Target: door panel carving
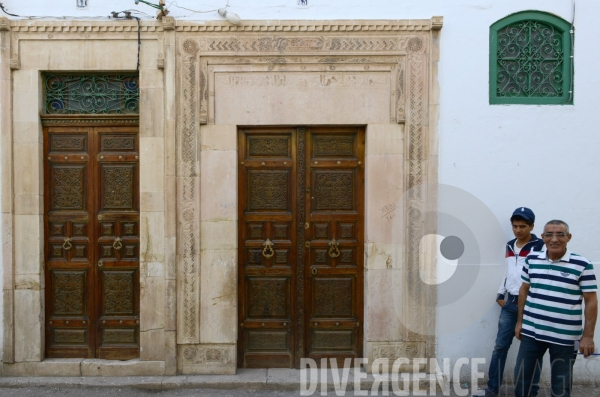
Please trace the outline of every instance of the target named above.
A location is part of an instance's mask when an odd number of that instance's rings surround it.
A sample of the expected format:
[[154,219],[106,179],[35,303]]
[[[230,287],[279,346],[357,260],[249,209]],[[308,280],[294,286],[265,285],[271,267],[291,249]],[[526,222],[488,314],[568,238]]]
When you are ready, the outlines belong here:
[[126,127],[47,127],[44,131],[45,167],[44,172],[45,196],[46,350],[46,357],[67,357],[125,359],[139,357],[139,265],[138,144],[137,129]]
[[134,177],[135,171],[134,166],[123,166],[103,165],[102,182],[104,183],[103,202],[102,210],[114,209],[132,210],[134,201]]
[[54,270],[52,273],[52,284],[54,299],[54,314],[61,315],[84,315],[85,304],[86,280],[86,271],[68,271]]
[[350,278],[315,277],[312,284],[314,295],[313,318],[331,318],[354,317],[353,302],[353,280]]
[[101,276],[103,280],[103,289],[104,295],[102,315],[134,315],[134,300],[135,296],[134,291],[134,273],[130,271],[125,272],[119,271],[102,271]]
[[51,195],[53,204],[52,207],[53,210],[85,210],[84,205],[84,199],[85,183],[84,179],[85,171],[85,166],[81,165],[72,166],[52,165],[52,184]]
[[238,363],[244,367],[299,367],[301,357],[336,357],[340,363],[345,358],[362,357],[363,214],[364,180],[364,132],[362,128],[258,128],[239,131],[239,294],[239,310],[240,328],[238,344]]
[[353,194],[354,190],[353,183],[353,171],[327,171],[315,170],[313,177],[313,186],[315,186],[315,210],[353,210]]
[[289,318],[289,279],[285,278],[253,278],[247,279],[248,291],[248,318]]
[[249,171],[248,176],[249,194],[248,196],[250,201],[249,206],[249,210],[289,210],[289,194],[290,176],[288,171],[264,171]]

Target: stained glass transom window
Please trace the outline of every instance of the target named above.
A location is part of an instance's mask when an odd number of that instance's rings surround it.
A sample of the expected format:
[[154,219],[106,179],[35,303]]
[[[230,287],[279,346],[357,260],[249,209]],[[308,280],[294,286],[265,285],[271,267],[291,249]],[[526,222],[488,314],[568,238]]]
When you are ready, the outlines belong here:
[[138,75],[128,74],[45,74],[43,79],[45,99],[45,113],[50,114],[139,114],[139,80]]
[[572,37],[570,24],[563,20],[547,13],[529,11],[512,15],[492,25],[490,37],[490,103],[507,104],[563,104],[572,103],[573,96],[571,82],[572,68],[571,49]]

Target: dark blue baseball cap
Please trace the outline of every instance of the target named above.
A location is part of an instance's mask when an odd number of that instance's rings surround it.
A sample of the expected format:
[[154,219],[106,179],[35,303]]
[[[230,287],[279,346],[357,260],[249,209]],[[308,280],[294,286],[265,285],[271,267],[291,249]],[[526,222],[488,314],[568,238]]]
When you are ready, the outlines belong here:
[[519,216],[525,219],[526,220],[531,220],[531,221],[535,222],[535,215],[532,210],[526,207],[519,207],[514,211],[512,216]]

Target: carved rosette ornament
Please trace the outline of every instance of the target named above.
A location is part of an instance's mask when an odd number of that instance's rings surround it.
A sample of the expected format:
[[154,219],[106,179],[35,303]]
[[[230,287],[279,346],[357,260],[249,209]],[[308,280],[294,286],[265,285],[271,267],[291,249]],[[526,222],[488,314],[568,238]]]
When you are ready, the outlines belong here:
[[222,348],[215,346],[201,346],[186,346],[183,350],[183,358],[185,362],[189,362],[191,364],[208,364],[212,363],[219,364],[231,364],[231,357],[230,350],[226,348]]
[[380,343],[376,343],[373,347],[369,358],[369,362],[379,359],[388,359],[390,367],[391,367],[394,361],[400,358],[406,358],[410,360],[419,357],[423,357],[424,353],[423,348],[423,342],[384,342]]
[[0,17],[0,31],[9,31],[10,29],[10,21],[8,18],[4,17]]

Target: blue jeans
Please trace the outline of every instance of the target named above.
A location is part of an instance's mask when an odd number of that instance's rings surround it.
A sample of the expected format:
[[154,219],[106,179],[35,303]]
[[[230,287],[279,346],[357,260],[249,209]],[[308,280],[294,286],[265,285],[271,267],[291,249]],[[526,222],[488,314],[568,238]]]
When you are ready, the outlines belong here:
[[535,397],[538,393],[538,383],[541,370],[543,357],[548,349],[550,353],[551,373],[551,397],[570,397],[572,383],[573,367],[576,357],[576,353],[573,346],[566,346],[540,341],[527,336],[522,336],[521,344],[519,349],[515,371],[515,397]]
[[488,376],[488,390],[498,394],[501,385],[508,351],[513,341],[514,334],[518,313],[518,307],[515,303],[507,302],[502,308],[498,323],[498,330],[495,345],[490,364]]

